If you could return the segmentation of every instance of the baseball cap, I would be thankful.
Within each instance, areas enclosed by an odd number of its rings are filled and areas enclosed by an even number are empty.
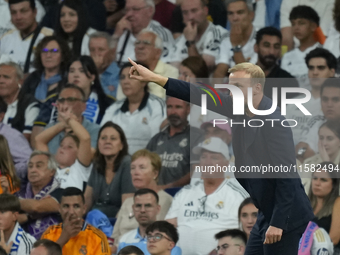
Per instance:
[[[202,149],[213,152],[220,153],[228,160],[230,159],[228,146],[221,138],[217,137],[211,137],[204,140],[204,141],[200,143],[195,147],[192,150],[194,154],[201,154],[202,150]]]

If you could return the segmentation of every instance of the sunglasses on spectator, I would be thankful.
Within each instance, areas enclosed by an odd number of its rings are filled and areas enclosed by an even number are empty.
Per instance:
[[[46,48],[43,48],[42,51],[42,53],[49,53],[47,52],[54,53],[58,53],[59,51],[59,49],[55,48],[50,49]]]
[[[78,101],[83,102],[84,102],[84,100],[77,98],[73,97],[61,98],[63,97],[57,99],[58,104],[59,103],[64,103],[65,101],[69,103],[74,103]]]
[[[161,240],[163,238],[164,238],[172,242],[174,241],[169,238],[159,233],[158,233],[154,235],[147,235],[147,241],[151,241],[151,240],[155,242],[157,242]]]
[[[150,41],[146,40],[136,40],[134,44],[136,47],[138,45],[149,46],[153,45]]]

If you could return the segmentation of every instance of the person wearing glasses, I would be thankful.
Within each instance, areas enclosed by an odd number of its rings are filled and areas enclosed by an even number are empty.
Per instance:
[[[96,124],[89,121],[82,115],[86,108],[86,99],[84,91],[79,87],[75,85],[71,84],[67,84],[61,91],[56,102],[55,107],[64,113],[68,112],[72,113],[72,118],[83,126],[90,135],[90,142],[93,153],[96,146],[97,138],[100,127]],[[46,129],[57,125],[59,132],[55,132],[55,136],[49,137],[48,148],[51,154],[55,155],[65,135],[70,132],[74,132],[74,130],[67,125],[61,124],[61,118],[55,122],[53,122],[46,126]],[[67,122],[71,119],[70,115],[66,117]],[[84,164],[88,166],[88,163]]]
[[[181,191],[176,194],[168,213],[165,219],[177,227],[180,237],[178,245],[182,250],[184,254],[188,254],[205,255],[211,252],[216,246],[216,240],[214,240],[214,233],[227,229],[238,227],[238,207],[245,198],[249,196],[241,186],[233,179],[229,179],[225,178],[225,172],[221,171],[210,172],[206,169],[211,166],[218,167],[226,169],[229,165],[229,153],[227,144],[218,137],[210,137],[197,146],[193,148],[193,153],[200,155],[199,166],[195,168],[195,172],[200,172],[202,179],[198,179],[194,184],[183,187]]]
[[[60,187],[64,189],[70,187],[76,187],[82,191],[89,178],[92,167],[91,161],[92,157],[88,156],[91,155],[91,139],[90,135],[80,122],[77,119],[76,115],[72,113],[72,108],[68,107],[68,103],[62,99],[57,102],[58,109],[59,121],[54,125],[46,129],[36,137],[36,149],[42,151],[48,151],[48,143],[59,133],[63,131],[67,134],[62,139],[55,155],[55,159],[58,164],[58,168],[54,177],[60,182]]]
[[[116,58],[119,65],[123,63],[128,61],[128,57],[135,59],[134,48],[134,44],[138,35],[142,30],[146,28],[157,33],[161,38],[163,42],[163,50],[161,59],[166,63],[171,61],[174,45],[175,43],[172,35],[170,31],[162,26],[159,22],[152,20],[152,18],[155,12],[155,5],[154,0],[126,0],[124,12],[126,13],[120,20],[117,24],[114,31],[113,38],[115,42]]]
[[[156,222],[158,213],[159,213],[161,208],[159,204],[159,197],[157,193],[153,190],[149,189],[140,189],[134,193],[134,203],[132,207],[134,215],[138,223],[138,228],[130,231],[124,234],[120,239],[118,247],[118,252],[123,248],[129,245],[133,245],[138,247],[143,251],[145,255],[149,255],[147,247],[148,236],[146,236],[146,230],[152,223]],[[178,255],[182,254],[179,247],[175,246],[171,251],[171,254],[174,255],[174,254]],[[158,239],[153,239],[156,241]]]
[[[35,55],[34,62],[34,67],[37,69],[27,77],[24,82],[22,90],[24,93],[31,94],[39,101],[42,102],[47,98],[52,95],[56,93],[62,84],[66,79],[67,70],[70,61],[71,53],[67,43],[63,40],[58,37],[54,36],[47,36],[41,40],[35,49],[34,54]]]
[[[146,229],[147,248],[150,255],[167,255],[174,254],[171,252],[177,248],[176,244],[179,240],[179,236],[176,227],[166,221],[156,221],[148,226]],[[180,250],[175,254],[182,254]]]
[[[216,240],[218,240],[218,245],[216,249],[217,255],[242,255],[244,254],[247,241],[247,237],[245,233],[242,231],[238,229],[230,229],[219,232],[215,236]]]
[[[151,70],[156,73],[160,74],[167,77],[175,78],[179,78],[179,73],[178,69],[170,65],[165,63],[160,59],[162,54],[163,46],[162,40],[159,35],[152,31],[151,30],[143,29],[138,35],[136,40],[134,44],[135,46],[134,50],[137,61],[147,66]],[[149,93],[157,96],[165,100],[165,90],[161,88],[156,84],[151,82],[147,84]],[[121,86],[119,86],[117,96],[120,100],[120,98],[124,97]]]

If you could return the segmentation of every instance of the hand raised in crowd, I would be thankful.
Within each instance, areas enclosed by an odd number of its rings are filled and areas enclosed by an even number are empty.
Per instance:
[[[6,252],[8,254],[10,253],[13,243],[13,241],[12,241],[7,245],[5,241],[4,232],[2,229],[0,232],[0,236],[1,240],[0,241],[0,245]]]
[[[242,43],[244,40],[243,36],[243,32],[240,24],[235,24],[231,26],[230,35],[230,41],[233,46],[242,45]]]
[[[183,33],[187,41],[194,41],[196,39],[197,35],[197,24],[194,22],[193,22],[190,21],[186,23],[186,27],[184,28]]]
[[[65,219],[63,222],[63,227],[62,232],[57,242],[62,246],[66,244],[71,238],[77,236],[80,231],[82,230],[84,221],[83,219],[78,217],[74,214],[66,213],[65,218]]]
[[[58,110],[58,122],[64,123],[65,125],[65,127],[69,127],[68,123],[70,119],[73,119],[79,122],[78,118],[72,113],[72,109],[66,105],[57,104],[56,106]]]
[[[121,20],[117,23],[113,37],[115,38],[119,37],[123,34],[125,30],[127,30],[131,31],[132,29],[130,21],[129,21],[126,16],[127,15],[123,16]]]
[[[319,139],[318,146],[319,153],[321,157],[323,162],[328,161],[330,161],[330,158],[326,151],[325,147],[324,146],[320,140]]]
[[[283,230],[279,228],[277,228],[273,226],[269,226],[269,227],[266,232],[265,237],[264,245],[265,244],[272,244],[277,242],[280,241],[282,236]]]
[[[4,194],[8,194],[9,192],[9,184],[8,180],[6,176],[1,176],[0,179],[0,184]]]

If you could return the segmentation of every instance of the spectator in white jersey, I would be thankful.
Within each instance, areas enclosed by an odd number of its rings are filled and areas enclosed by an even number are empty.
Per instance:
[[[215,236],[216,240],[218,241],[218,245],[216,249],[217,253],[217,255],[242,255],[246,252],[245,251],[247,240],[245,233],[238,229],[230,229],[219,232]]]
[[[102,127],[107,121],[112,121],[122,127],[125,133],[129,147],[129,154],[132,154],[139,150],[145,148],[151,138],[159,132],[160,126],[163,121],[166,117],[165,112],[165,104],[164,100],[148,92],[147,82],[141,82],[136,80],[130,79],[129,72],[132,65],[128,62],[123,65],[120,74],[120,82],[123,92],[126,97],[126,99],[119,100],[109,107],[106,111],[101,123]]]
[[[17,129],[19,132],[23,133],[27,140],[30,141],[30,137],[32,132],[33,123],[34,119],[38,116],[39,112],[39,107],[38,103],[32,95],[23,93],[21,90],[24,75],[19,65],[13,62],[7,62],[0,65],[0,97],[4,100],[7,105],[7,110],[2,121],[3,123],[7,124],[13,128]]]
[[[182,250],[184,254],[188,254],[205,255],[209,253],[218,245],[214,237],[214,233],[231,228],[238,228],[238,210],[239,206],[244,199],[250,195],[233,179],[225,179],[224,173],[221,169],[227,170],[229,163],[229,157],[228,146],[220,138],[214,137],[205,140],[193,149],[194,154],[200,154],[200,164],[194,170],[202,172],[202,180],[198,180],[195,184],[186,186],[179,191],[175,196],[166,218],[171,223],[175,225],[178,229],[180,237],[178,245]],[[215,172],[207,170],[211,167],[215,169]]]
[[[204,0],[184,0],[181,4],[181,9],[183,17],[183,21],[186,25],[182,35],[178,38],[176,40],[174,55],[172,61],[175,66],[179,66],[180,62],[190,56],[202,56],[208,66],[209,70],[213,70],[215,66],[215,61],[220,52],[219,50],[222,39],[227,36],[228,31],[219,25],[215,25],[207,19],[208,15],[208,6],[207,8],[208,1]]]
[[[80,190],[84,190],[85,185],[87,182],[92,169],[91,144],[91,139],[90,135],[77,118],[71,111],[73,109],[67,106],[69,105],[58,101],[57,105],[58,107],[58,123],[46,129],[35,138],[36,142],[35,143],[36,149],[42,151],[48,151],[48,143],[60,132],[64,131],[66,134],[62,139],[55,155],[55,159],[58,164],[58,168],[54,177],[60,182],[60,186],[63,190],[69,187],[75,187]]]
[[[15,27],[3,36],[0,41],[0,54],[5,54],[7,55],[22,68],[25,74],[34,70],[33,65],[33,50],[37,45],[42,38],[46,36],[52,35],[53,30],[43,27],[38,26],[36,19],[37,10],[35,4],[34,0],[8,0],[11,16],[11,20]]]
[[[310,84],[308,78],[308,69],[305,60],[306,55],[311,51],[316,48],[321,47],[321,43],[317,42],[314,36],[314,33],[319,26],[320,18],[316,11],[312,8],[308,6],[303,5],[294,7],[291,11],[289,18],[291,22],[292,26],[293,35],[298,39],[300,43],[299,47],[295,48],[288,52],[283,56],[281,64],[281,68],[285,70],[295,77],[297,78],[300,87],[310,89]]]
[[[90,27],[89,23],[88,14],[86,8],[81,0],[65,0],[60,3],[59,9],[58,20],[55,29],[55,35],[62,38],[68,42],[74,56],[77,57],[81,55],[90,55],[89,48],[88,49],[89,41],[89,35],[97,31]]]
[[[177,98],[167,97],[166,103],[167,119],[169,124],[165,127],[150,140],[146,147],[146,149],[157,153],[162,159],[162,169],[159,178],[159,185],[162,185],[162,189],[174,187],[182,187],[190,182],[190,169],[191,145],[197,145],[203,134],[203,132],[197,128],[190,126],[187,119],[190,112],[190,104]]]
[[[322,85],[320,90],[321,106],[322,114],[313,116],[310,120],[306,123],[301,131],[301,135],[299,140],[295,148],[296,153],[298,160],[302,163],[307,158],[312,156],[318,152],[318,132],[321,125],[327,121],[340,121],[340,86],[338,80],[334,78],[328,78]]]
[[[216,68],[214,72],[214,78],[223,78],[228,74],[228,69],[239,63],[246,62],[256,63],[257,59],[257,55],[254,51],[254,48],[256,33],[255,27],[253,27],[252,23],[254,16],[253,6],[251,0],[227,0],[226,3],[228,22],[229,21],[231,25],[230,35],[228,37],[224,38],[220,45],[220,50],[216,59]]]
[[[308,121],[317,116],[323,115],[321,108],[320,89],[325,80],[334,76],[337,65],[336,59],[332,53],[325,49],[321,48],[316,48],[308,53],[305,58],[305,62],[308,68],[308,74],[309,82],[311,89],[311,97],[308,102],[304,103],[304,107],[313,115],[310,116],[304,115],[302,111],[295,105],[288,105],[286,119],[293,119],[297,121],[298,125],[292,128],[294,143],[297,144],[300,140],[301,133],[303,130],[304,126]],[[303,98],[305,95],[299,95],[298,98]]]
[[[163,42],[163,50],[161,60],[165,62],[170,62],[172,58],[174,44],[174,40],[170,31],[162,26],[159,22],[152,20],[153,15],[155,11],[155,4],[153,0],[126,0],[125,9],[125,16],[117,23],[113,37],[115,41],[116,47],[116,60],[120,66],[122,62],[123,63],[128,61],[128,57],[135,59],[134,49],[134,45],[137,36],[142,30],[146,28],[158,34],[161,38]]]
[[[6,255],[29,255],[32,249],[33,249],[33,245],[36,240],[34,237],[24,231],[21,227],[18,222],[19,212],[21,209],[19,200],[16,196],[7,194],[0,194],[0,231],[1,235],[0,246],[6,250]]]

